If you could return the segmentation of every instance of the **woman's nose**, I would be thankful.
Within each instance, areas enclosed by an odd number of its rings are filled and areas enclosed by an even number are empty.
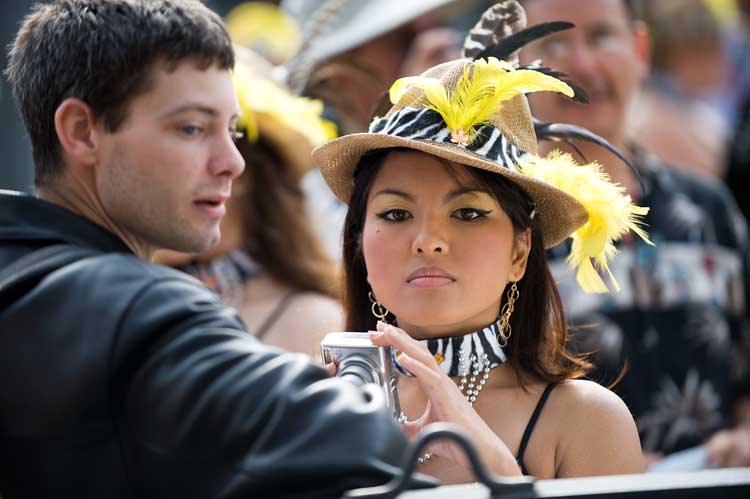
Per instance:
[[[412,244],[412,251],[415,255],[436,254],[447,254],[449,247],[446,238],[439,233],[436,228],[428,224],[424,224],[415,238]]]

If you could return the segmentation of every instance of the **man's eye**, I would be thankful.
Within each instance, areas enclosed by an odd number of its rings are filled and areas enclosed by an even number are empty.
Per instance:
[[[567,57],[570,49],[568,43],[561,40],[553,40],[546,43],[542,46],[542,51],[546,57],[551,58],[562,58]]]
[[[180,128],[180,131],[186,135],[191,136],[197,135],[203,131],[203,127],[202,127],[198,125],[185,125]]]
[[[245,136],[244,132],[236,130],[230,130],[230,135],[232,138],[234,142],[236,142],[240,140]]]
[[[607,31],[608,32],[600,32],[593,35],[590,40],[591,46],[598,50],[612,50],[621,48],[624,44],[621,38],[615,33]]]
[[[408,211],[400,209],[392,209],[377,214],[378,217],[384,220],[392,222],[401,222],[413,217]]]
[[[481,218],[484,218],[491,212],[486,210],[481,210],[473,208],[462,208],[454,211],[451,216],[460,220],[467,221],[472,221],[477,220]]]

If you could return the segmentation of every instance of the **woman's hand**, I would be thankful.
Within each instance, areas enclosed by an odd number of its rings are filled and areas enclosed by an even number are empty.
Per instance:
[[[505,444],[487,425],[476,412],[456,385],[440,368],[437,362],[424,344],[413,339],[402,329],[379,322],[376,331],[370,332],[371,341],[376,345],[394,347],[401,352],[398,358],[401,365],[415,375],[429,402],[423,414],[415,420],[403,423],[403,429],[409,438],[415,437],[425,425],[435,422],[449,422],[459,425],[470,437],[488,467],[495,473],[505,475],[520,475],[520,470],[512,454]],[[463,451],[456,446],[442,442],[436,442],[430,445],[428,451],[435,455],[448,458],[466,465],[467,461]]]
[[[323,366],[324,368],[327,372],[329,377],[335,377],[337,373],[338,369],[338,367],[336,363],[332,362]]]

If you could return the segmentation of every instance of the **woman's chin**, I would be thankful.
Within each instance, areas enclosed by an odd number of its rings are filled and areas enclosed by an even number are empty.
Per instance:
[[[456,322],[455,318],[426,313],[427,314],[413,314],[401,315],[395,314],[398,319],[398,325],[408,333],[415,339],[423,339],[439,337],[450,335],[455,328]]]

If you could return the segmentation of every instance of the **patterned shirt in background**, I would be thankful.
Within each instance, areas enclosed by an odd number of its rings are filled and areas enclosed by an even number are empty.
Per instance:
[[[649,236],[656,246],[649,246],[636,237],[622,243],[611,267],[622,289],[608,294],[586,294],[577,286],[573,271],[563,262],[570,248],[562,245],[550,251],[550,265],[559,287],[569,323],[573,326],[571,347],[580,352],[593,352],[591,359],[597,367],[589,377],[606,385],[615,380],[624,365],[628,366],[622,380],[612,389],[623,398],[636,420],[644,451],[669,453],[697,445],[718,429],[731,424],[732,407],[738,398],[750,396],[749,242],[747,225],[726,188],[716,181],[701,179],[668,167],[651,155],[636,149],[635,158],[645,185],[645,195],[636,203],[651,209],[645,220]]]

